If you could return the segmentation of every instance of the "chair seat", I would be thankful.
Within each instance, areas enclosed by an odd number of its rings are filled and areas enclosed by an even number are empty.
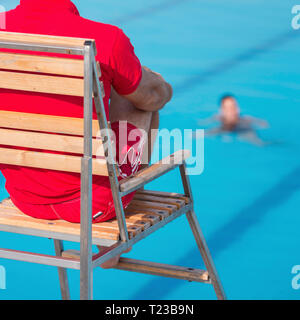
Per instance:
[[[130,239],[141,233],[165,218],[170,216],[189,203],[189,199],[183,195],[172,193],[160,192],[144,190],[145,191],[138,191],[129,207],[125,211],[126,217],[126,221]],[[0,204],[0,230],[4,231],[21,233],[22,234],[34,235],[65,240],[76,241],[80,241],[80,224],[72,223],[61,220],[45,220],[33,218],[24,214],[17,208],[14,205],[10,199],[5,199]],[[120,240],[120,236],[117,219],[112,220],[96,224],[93,224],[92,230],[93,244],[102,245],[106,243],[112,243]]]

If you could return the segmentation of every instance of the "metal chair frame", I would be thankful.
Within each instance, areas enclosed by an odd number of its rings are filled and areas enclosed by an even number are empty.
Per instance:
[[[71,46],[35,44],[21,43],[23,42],[0,41],[0,48],[53,53],[62,53],[68,55],[84,55],[84,152],[81,164],[81,214],[80,237],[48,232],[43,231],[39,232],[15,226],[8,227],[1,225],[0,231],[12,232],[43,237],[50,237],[54,240],[55,252],[56,256],[45,255],[5,249],[0,249],[0,258],[4,258],[54,266],[58,268],[62,299],[70,299],[70,295],[67,274],[67,268],[80,270],[80,299],[87,300],[93,298],[93,284],[92,277],[93,269],[111,258],[127,249],[181,215],[186,215],[205,265],[209,274],[209,279],[205,281],[188,276],[178,276],[178,278],[208,283],[213,285],[218,299],[226,299],[223,288],[207,246],[194,210],[192,193],[189,178],[187,174],[185,161],[173,164],[156,173],[148,180],[135,183],[132,187],[123,190],[118,180],[118,168],[114,161],[111,143],[106,143],[110,136],[109,129],[110,125],[106,118],[99,80],[99,70],[95,59],[96,49],[95,42],[91,40],[85,42],[83,47]],[[149,182],[178,167],[179,167],[185,195],[191,200],[188,204],[173,214],[134,237],[129,239],[123,206],[121,200],[124,195],[137,190]],[[120,234],[120,240],[116,241],[104,239],[96,244],[107,247],[102,251],[93,255],[92,248],[92,123],[93,101],[94,100],[103,142],[112,192]],[[80,259],[63,257],[63,240],[74,241],[80,241]],[[161,272],[153,266],[154,270],[150,274],[166,276],[166,274]],[[145,272],[136,267],[134,271],[139,272]],[[122,268],[126,270],[133,271],[128,268]]]

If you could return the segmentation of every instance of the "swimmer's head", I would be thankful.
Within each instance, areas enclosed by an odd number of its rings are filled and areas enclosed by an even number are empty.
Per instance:
[[[221,108],[220,113],[222,120],[223,124],[231,126],[237,124],[239,120],[240,116],[240,109],[237,101],[234,96],[230,94],[226,94],[221,97],[220,102]]]

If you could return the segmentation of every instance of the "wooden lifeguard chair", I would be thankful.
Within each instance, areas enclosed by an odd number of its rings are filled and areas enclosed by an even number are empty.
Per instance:
[[[109,138],[109,124],[106,119],[99,80],[101,71],[95,59],[96,47],[95,40],[2,32],[0,32],[0,48],[22,50],[21,53],[0,53],[0,88],[45,93],[84,97],[84,119],[14,112],[0,111],[0,145],[11,146],[16,148],[0,148],[0,163],[5,164],[70,172],[81,173],[81,224],[76,224],[58,220],[51,221],[32,218],[19,211],[8,198],[0,204],[0,231],[54,239],[55,256],[5,249],[0,249],[0,258],[24,261],[58,267],[62,298],[66,300],[70,298],[66,268],[80,269],[80,299],[92,299],[92,273],[94,268],[127,249],[180,216],[186,215],[207,270],[201,270],[122,258],[116,268],[130,271],[212,284],[218,299],[225,299],[225,294],[195,214],[191,189],[186,170],[185,160],[189,157],[189,152],[182,150],[122,181],[118,182],[118,167],[115,163],[111,144],[107,142]],[[92,225],[92,175],[109,175],[116,213],[116,219],[106,222]],[[140,189],[146,184],[179,167],[184,190],[184,194],[168,193]],[[80,242],[80,253],[64,251],[63,241]],[[125,195],[138,190],[132,204],[124,211],[121,198]],[[95,103],[98,120],[92,120],[93,99]],[[102,246],[98,253],[92,253],[92,245]],[[62,54],[57,57],[47,56],[47,53]],[[64,153],[45,153],[44,150],[63,152]],[[71,58],[75,55],[83,56],[81,60]],[[43,151],[25,151],[19,147]],[[95,137],[101,128],[101,139]],[[46,55],[34,55],[35,51]]]

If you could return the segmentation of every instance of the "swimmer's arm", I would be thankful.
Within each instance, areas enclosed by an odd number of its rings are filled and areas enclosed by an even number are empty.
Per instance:
[[[256,126],[263,128],[268,128],[270,127],[268,121],[261,119],[250,116],[244,116],[243,119],[245,121]]]
[[[205,136],[216,136],[222,134],[223,132],[222,128],[216,127],[218,128],[208,129],[210,130],[205,130]]]
[[[204,131],[204,135],[205,137],[208,136],[216,136],[222,134],[222,129],[218,127],[217,128],[207,129],[209,130],[205,129]],[[198,131],[194,131],[192,135],[193,138],[196,139],[197,139],[201,137],[202,139],[202,131],[201,133]]]
[[[214,115],[210,117],[205,119],[200,119],[197,121],[198,125],[203,126],[211,124],[217,122],[215,121],[220,121],[220,116],[218,115]]]
[[[238,138],[241,140],[243,140],[253,144],[254,145],[262,147],[267,145],[268,143],[264,141],[260,138],[257,135],[254,131],[249,131],[249,132],[242,134],[238,135]]]

